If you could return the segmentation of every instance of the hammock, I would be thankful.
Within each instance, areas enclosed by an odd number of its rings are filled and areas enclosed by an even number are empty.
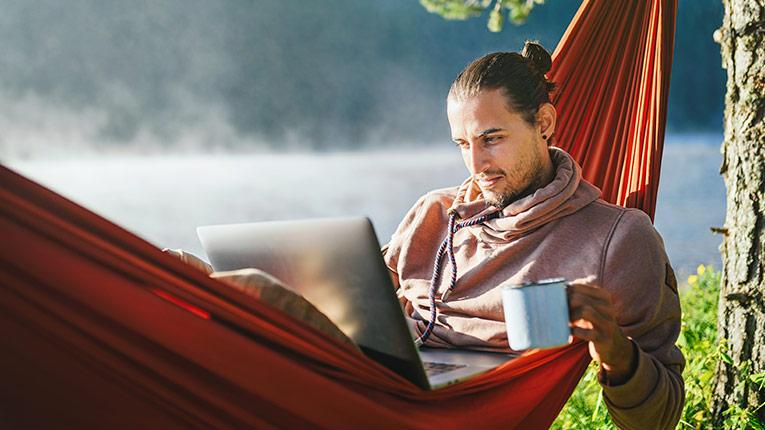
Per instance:
[[[525,355],[481,376],[440,390],[425,392],[378,363],[159,251],[155,246],[0,165],[0,363],[3,385],[0,395],[0,422],[14,428],[140,428],[150,422],[152,428],[432,428],[474,427],[479,428],[546,428],[552,423],[591,360],[585,343]],[[555,52],[551,78],[561,86],[555,101],[561,117],[557,141],[583,165],[584,177],[603,188],[605,200],[654,212],[658,183],[673,43],[676,0],[627,1],[584,1]]]

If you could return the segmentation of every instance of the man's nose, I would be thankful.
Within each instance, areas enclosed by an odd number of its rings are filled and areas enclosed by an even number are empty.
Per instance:
[[[483,149],[481,144],[476,142],[470,145],[470,160],[472,172],[473,174],[477,174],[482,172],[488,168],[488,164],[489,158],[488,158],[485,150]]]

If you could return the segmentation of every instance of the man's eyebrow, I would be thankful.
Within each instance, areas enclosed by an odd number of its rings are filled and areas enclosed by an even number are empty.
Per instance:
[[[482,137],[487,135],[493,133],[500,131],[504,131],[504,129],[500,128],[489,128],[479,133],[478,137]]]
[[[478,134],[478,137],[482,137],[487,135],[493,133],[501,131],[505,131],[504,129],[500,128],[490,128],[483,131]],[[457,137],[453,137],[452,139],[455,143],[463,139]]]

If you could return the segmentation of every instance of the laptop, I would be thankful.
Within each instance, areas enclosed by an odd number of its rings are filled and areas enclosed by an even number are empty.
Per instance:
[[[212,266],[218,272],[252,267],[262,270],[281,280],[287,287],[300,294],[322,312],[368,356],[424,389],[435,389],[459,382],[492,369],[515,357],[511,354],[435,348],[417,348],[381,253],[379,244],[370,219],[361,217],[268,222],[206,226],[198,227],[197,233]]]

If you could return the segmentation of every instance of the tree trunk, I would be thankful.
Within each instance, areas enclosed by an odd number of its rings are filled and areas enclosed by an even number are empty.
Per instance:
[[[726,410],[737,405],[750,410],[765,402],[765,391],[754,384],[746,382],[746,373],[765,372],[765,107],[765,0],[723,0],[725,11],[722,26],[714,36],[721,45],[722,60],[728,76],[724,126],[725,134],[722,146],[723,162],[720,170],[727,188],[726,233],[721,247],[723,270],[718,322],[718,336],[727,340],[733,365],[720,362],[717,369],[717,378],[713,394],[713,412],[717,426],[721,424]],[[765,406],[755,413],[765,423]],[[749,370],[741,370],[742,363],[749,363]]]

